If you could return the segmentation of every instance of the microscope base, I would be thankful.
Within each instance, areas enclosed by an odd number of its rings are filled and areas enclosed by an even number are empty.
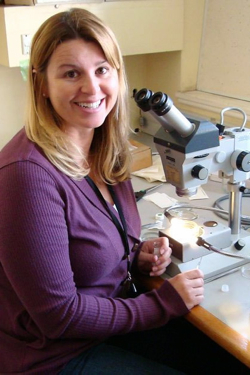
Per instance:
[[[164,230],[160,230],[159,233],[160,237],[166,236],[168,238],[172,248],[172,255],[178,259],[182,262],[188,262],[193,260],[204,256],[211,253],[210,251],[201,246],[199,246],[195,243],[196,239],[190,244],[185,235],[183,237],[181,229],[176,233],[176,231],[173,231],[171,225]],[[227,248],[232,244],[231,233],[231,229],[227,226],[219,222],[214,222],[217,226],[211,227],[205,226],[206,218],[201,217],[194,221],[190,221],[191,225],[193,223],[197,224],[197,226],[202,228],[202,233],[200,236],[206,241],[219,249],[223,249]]]
[[[211,281],[224,275],[235,271],[243,265],[247,263],[250,263],[250,259],[243,259],[231,257],[212,252],[210,251],[208,255],[203,256],[200,263],[200,258],[196,259],[183,263],[178,259],[172,256],[172,260],[171,264],[167,267],[166,274],[172,277],[182,272],[197,268],[198,264],[204,275],[205,283]],[[243,256],[250,256],[250,236],[245,237],[243,233],[244,243],[245,241],[245,247],[240,251],[235,250],[234,246],[232,245],[226,249],[224,251]]]

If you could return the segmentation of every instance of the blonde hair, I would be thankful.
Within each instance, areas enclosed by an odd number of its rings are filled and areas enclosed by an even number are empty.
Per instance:
[[[41,147],[48,158],[59,170],[74,179],[81,179],[89,173],[90,167],[106,182],[113,183],[127,179],[129,175],[130,156],[128,144],[129,125],[128,120],[127,83],[122,56],[116,39],[112,31],[96,16],[84,9],[73,8],[68,11],[59,13],[51,17],[42,24],[34,36],[31,49],[29,72],[28,100],[26,126],[26,132],[29,139]],[[118,97],[115,106],[107,116],[103,125],[96,128],[90,150],[91,158],[91,166],[86,167],[86,159],[80,149],[69,140],[61,128],[62,120],[55,111],[49,99],[43,96],[43,92],[46,82],[46,70],[51,56],[59,44],[69,40],[79,39],[79,38],[96,43],[101,47],[109,64],[117,70],[119,83]],[[76,163],[72,157],[72,146],[77,154],[82,163]]]

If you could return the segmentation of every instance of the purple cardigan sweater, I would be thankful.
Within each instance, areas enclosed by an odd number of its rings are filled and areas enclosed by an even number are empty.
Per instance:
[[[27,139],[25,132],[21,130],[0,153],[0,352],[0,373],[57,374],[67,362],[81,352],[113,335],[148,329],[164,325],[168,320],[189,312],[179,295],[166,280],[160,289],[149,292],[134,299],[119,299],[120,284],[126,275],[126,261],[122,259],[124,254],[124,249],[120,236],[109,215],[86,181],[75,181],[65,175],[52,165],[37,146]],[[140,232],[140,221],[130,180],[115,186],[115,191],[121,203],[128,228],[128,238],[131,249],[138,240]]]

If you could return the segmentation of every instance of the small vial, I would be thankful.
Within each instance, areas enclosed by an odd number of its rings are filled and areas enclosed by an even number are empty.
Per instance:
[[[161,254],[160,253],[160,243],[157,241],[156,240],[153,244],[154,248],[154,254],[158,256],[159,258]]]
[[[202,261],[202,257],[201,257],[198,262],[197,267],[196,265],[196,269],[200,269],[201,261]]]
[[[229,285],[225,284],[224,283],[221,287],[221,291],[226,293],[229,292]]]
[[[164,214],[162,213],[156,213],[155,217],[156,221],[164,221]]]

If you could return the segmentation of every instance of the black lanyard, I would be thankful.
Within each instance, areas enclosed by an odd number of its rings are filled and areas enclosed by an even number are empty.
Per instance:
[[[119,216],[121,220],[122,226],[121,225],[119,221],[113,212],[112,212],[103,196],[98,188],[92,179],[88,176],[85,177],[91,187],[99,198],[110,215],[114,224],[116,227],[122,239],[125,251],[125,257],[127,260],[127,275],[123,283],[129,282],[132,280],[131,275],[131,271],[130,252],[127,234],[127,227],[122,208],[112,186],[111,185],[107,185],[109,191],[116,207],[119,214]],[[133,284],[133,288],[135,288],[134,286]]]

